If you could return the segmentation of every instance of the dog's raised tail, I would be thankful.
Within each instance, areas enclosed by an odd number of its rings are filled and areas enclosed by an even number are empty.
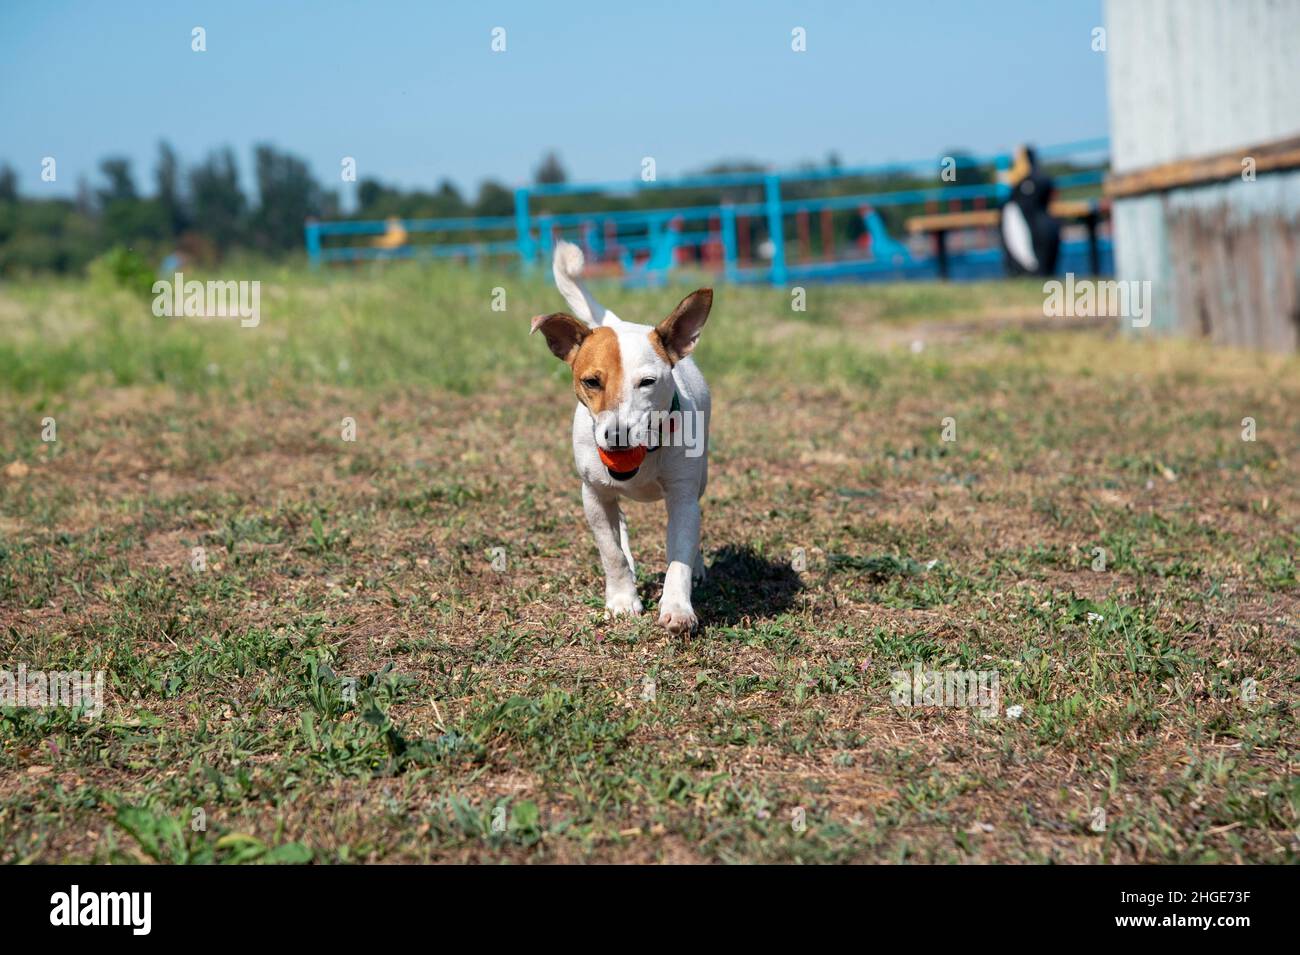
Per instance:
[[[606,310],[589,292],[580,280],[585,264],[585,258],[580,246],[560,239],[556,246],[553,259],[553,274],[557,287],[576,316],[590,326],[598,326],[604,323]]]

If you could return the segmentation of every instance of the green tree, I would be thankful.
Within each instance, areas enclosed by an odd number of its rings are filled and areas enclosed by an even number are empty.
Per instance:
[[[226,148],[210,154],[206,160],[190,170],[189,181],[195,222],[221,254],[244,237],[246,200],[239,186],[237,165],[232,150]]]
[[[535,179],[538,184],[559,184],[567,181],[567,175],[558,156],[554,151],[550,151],[543,158],[535,173]]]
[[[260,202],[253,218],[257,244],[269,251],[281,251],[299,247],[303,242],[303,224],[309,216],[319,216],[321,209],[321,190],[304,161],[264,143],[255,148],[255,172]]]
[[[491,180],[486,180],[480,186],[474,209],[475,214],[479,216],[503,216],[514,215],[514,192],[501,184]]]
[[[138,244],[144,246],[144,253],[151,254],[153,245],[168,236],[168,226],[161,205],[155,200],[141,199],[137,193],[129,160],[122,158],[108,158],[101,162],[100,169],[108,184],[97,191],[100,208],[103,232],[108,244],[133,247]]]
[[[155,179],[157,190],[157,200],[162,209],[168,225],[169,234],[174,237],[179,235],[188,227],[189,222],[181,192],[181,182],[182,174],[179,160],[175,152],[167,142],[163,141],[159,143],[159,157],[155,172]]]
[[[0,166],[0,203],[14,203],[18,201],[16,173],[9,164]]]
[[[129,159],[115,157],[102,160],[99,169],[108,181],[108,187],[97,191],[99,200],[105,206],[112,202],[122,200],[134,200],[137,196]]]

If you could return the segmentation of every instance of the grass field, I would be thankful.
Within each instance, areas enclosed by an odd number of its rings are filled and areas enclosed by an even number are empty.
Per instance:
[[[1300,543],[1300,361],[1042,323],[1040,287],[1030,284],[810,288],[805,313],[781,290],[721,288],[697,356],[714,389],[714,433],[703,542],[711,577],[696,596],[703,632],[680,640],[653,626],[664,555],[662,506],[628,510],[646,615],[605,623],[598,560],[582,516],[567,436],[572,403],[567,369],[526,333],[530,316],[563,304],[545,279],[412,267],[321,276],[264,268],[260,325],[152,317],[148,300],[92,283],[39,282],[0,288],[0,668],[107,671],[106,711],[90,720],[64,709],[0,708],[0,861],[184,862],[619,861],[1296,862],[1300,811],[1295,723]],[[1002,699],[997,719],[964,707],[895,706],[890,674],[915,667],[996,672]],[[660,319],[685,290],[603,290],[601,295],[627,319]],[[492,311],[494,287],[507,290],[507,312]],[[1242,440],[1242,418],[1256,420],[1257,441]]]

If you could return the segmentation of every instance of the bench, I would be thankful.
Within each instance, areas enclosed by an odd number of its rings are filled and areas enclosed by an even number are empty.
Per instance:
[[[908,234],[928,234],[933,236],[939,276],[944,279],[949,278],[949,262],[946,238],[948,232],[979,228],[997,228],[1000,220],[999,209],[976,209],[966,211],[926,214],[909,218],[904,225]],[[1049,211],[1057,220],[1082,222],[1088,227],[1089,263],[1093,274],[1100,272],[1100,257],[1098,243],[1098,224],[1109,215],[1109,202],[1088,200],[1057,200],[1050,203]]]

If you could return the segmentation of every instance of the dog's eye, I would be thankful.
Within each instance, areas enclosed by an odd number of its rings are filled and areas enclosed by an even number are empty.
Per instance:
[[[655,378],[644,378],[639,383],[639,387],[648,387],[653,385],[657,382]]]
[[[582,379],[581,383],[586,387],[593,390],[599,390],[601,387],[601,383],[599,379],[594,377],[590,377]]]

